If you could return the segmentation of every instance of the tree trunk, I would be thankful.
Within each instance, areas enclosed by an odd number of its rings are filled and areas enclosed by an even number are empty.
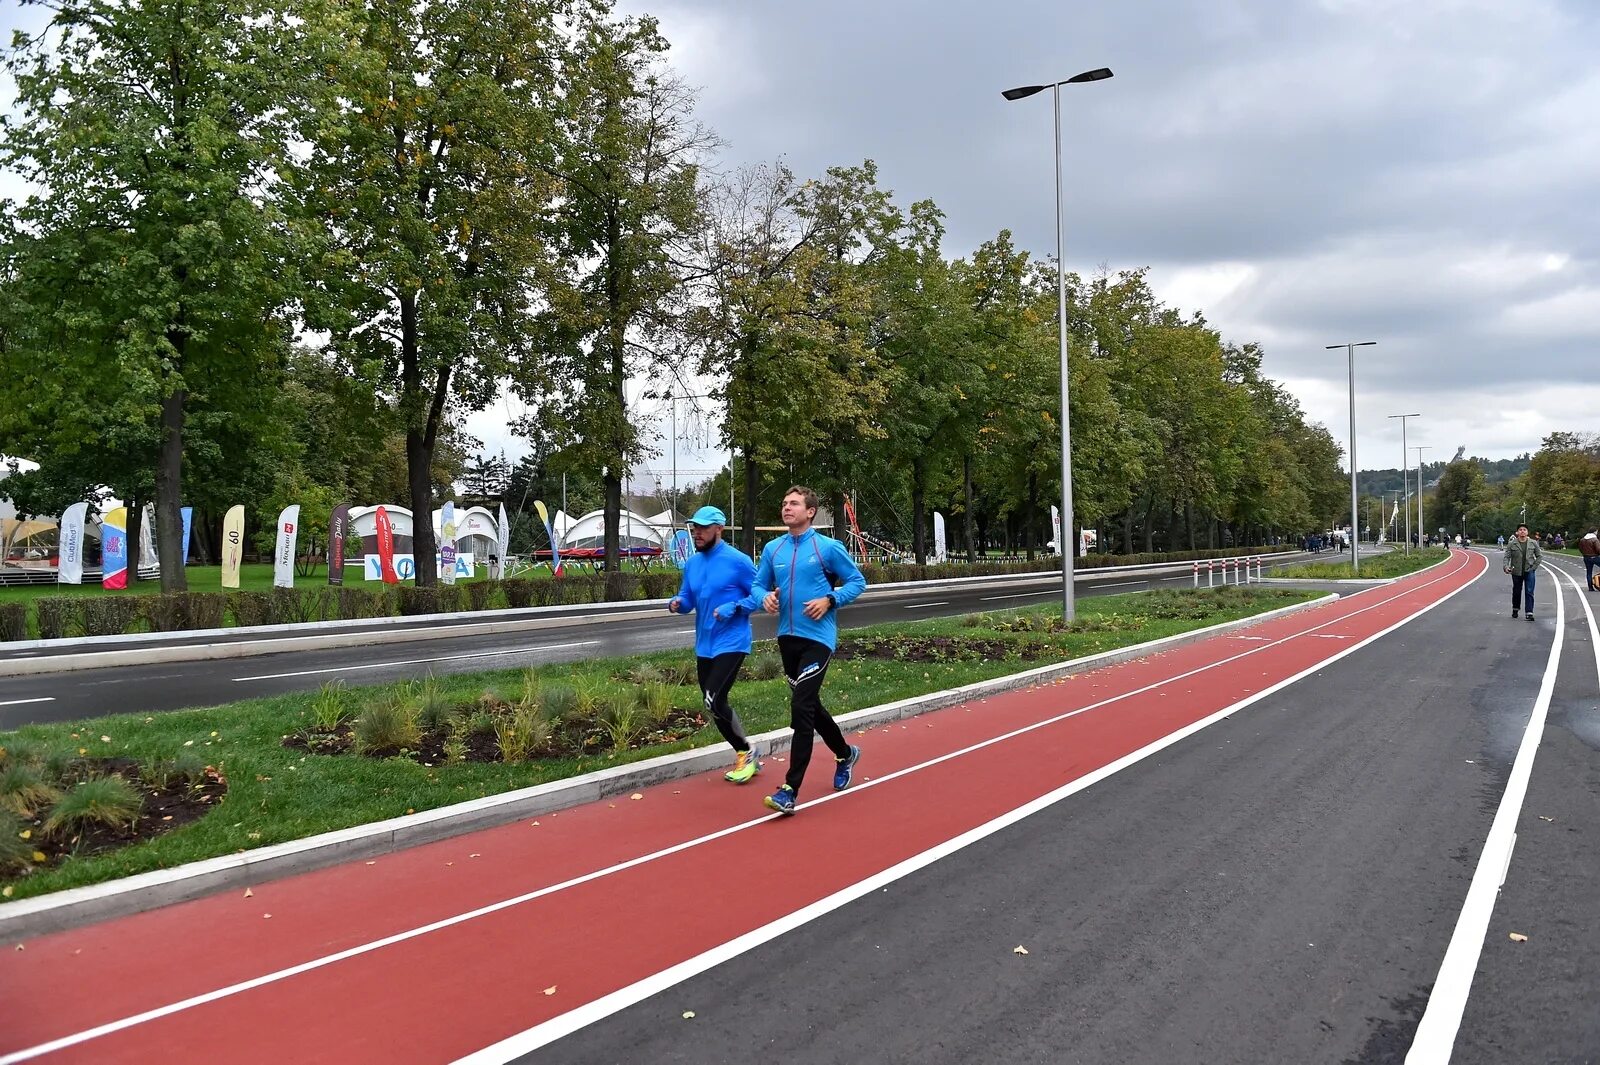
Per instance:
[[[1144,552],[1149,553],[1153,551],[1153,514],[1154,506],[1153,499],[1146,502],[1143,515]]]
[[[1192,500],[1185,502],[1184,508],[1187,545],[1191,552],[1196,549],[1196,531],[1194,510]]]
[[[408,484],[412,517],[412,550],[415,587],[431,587],[437,584],[437,569],[434,563],[436,543],[432,527],[432,504],[431,465],[439,418],[442,414],[443,398],[448,389],[449,367],[441,368],[431,404],[424,392],[420,357],[418,312],[415,294],[400,297],[402,376],[401,410],[404,418]]]
[[[744,495],[742,505],[741,527],[739,531],[739,547],[752,558],[756,558],[757,546],[757,496],[759,489],[760,472],[751,450],[747,448],[744,453]]]
[[[975,519],[973,505],[972,457],[969,451],[964,457],[963,483],[964,499],[964,508],[963,531],[968,564],[976,563],[976,550],[974,541],[975,527]]]
[[[1023,535],[1026,559],[1031,562],[1035,559],[1034,532],[1037,521],[1037,505],[1036,501],[1037,487],[1037,477],[1035,473],[1030,472],[1027,479],[1027,491]],[[1069,516],[1063,516],[1069,521]]]
[[[925,490],[926,462],[920,455],[912,460],[911,487],[913,518],[913,553],[916,565],[927,565],[926,507]]]
[[[136,490],[128,493],[126,533],[127,537],[127,582],[130,587],[138,580],[139,547],[142,535],[144,501],[139,496]]]
[[[163,593],[187,591],[183,555],[181,502],[182,455],[186,392],[179,388],[161,402],[161,440],[155,476],[155,495],[156,537],[160,566],[160,585]]]

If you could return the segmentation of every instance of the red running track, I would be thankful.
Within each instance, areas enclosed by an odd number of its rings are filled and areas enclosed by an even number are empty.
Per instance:
[[[0,1061],[165,1062],[179,1046],[233,1062],[336,1061],[435,1062],[452,1060],[541,1025],[527,1048],[778,934],[806,907],[860,894],[867,878],[905,874],[931,851],[1027,805],[1058,800],[1154,744],[1165,745],[1420,613],[1472,582],[1488,565],[1480,554],[1457,551],[1437,568],[1321,606],[1117,666],[939,711],[863,734],[859,784],[838,796],[827,791],[826,762],[813,768],[798,816],[763,816],[757,798],[781,776],[774,761],[752,787],[734,789],[714,773],[645,789],[638,800],[620,798],[259,886],[50,936],[0,952]],[[748,869],[746,892],[726,871]]]

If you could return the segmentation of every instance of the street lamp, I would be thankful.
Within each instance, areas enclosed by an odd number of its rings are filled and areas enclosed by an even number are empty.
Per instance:
[[[1390,419],[1399,418],[1402,422],[1402,462],[1403,492],[1409,488],[1409,451],[1406,445],[1406,420],[1412,417],[1417,417],[1421,414],[1413,414],[1389,415]],[[1406,536],[1403,546],[1403,553],[1409,554],[1410,528],[1410,507],[1406,506]],[[1420,546],[1420,529],[1418,537]]]
[[[1032,85],[1003,90],[1002,95],[1008,101],[1020,100],[1049,88],[1053,93],[1055,153],[1059,352],[1061,383],[1061,451],[1062,479],[1061,502],[1062,528],[1057,537],[1057,548],[1063,563],[1063,623],[1074,621],[1073,553],[1067,541],[1073,538],[1068,359],[1068,338],[1066,313],[1060,107],[1059,89],[1061,85],[1086,83],[1109,79],[1114,73],[1108,68],[1096,68],[1050,85]]]
[[[1418,452],[1417,501],[1417,522],[1419,551],[1425,535],[1425,530],[1423,522],[1423,465],[1422,452],[1431,448],[1431,446],[1419,445],[1412,448]]]
[[[1342,346],[1347,348],[1349,375],[1348,397],[1349,405],[1349,443],[1352,541],[1352,574],[1359,576],[1359,536],[1355,535],[1358,523],[1357,510],[1358,505],[1355,412],[1355,388],[1353,350],[1354,346],[1374,346],[1374,341],[1327,345],[1325,350],[1332,350]]]

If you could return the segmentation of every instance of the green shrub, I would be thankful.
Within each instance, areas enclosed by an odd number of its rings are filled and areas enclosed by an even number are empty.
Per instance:
[[[484,611],[490,609],[497,588],[495,582],[480,580],[465,585],[469,606],[472,611]]]
[[[87,636],[119,635],[135,631],[143,620],[141,596],[124,595],[81,596],[84,601],[84,631]]]
[[[360,587],[340,586],[335,589],[337,604],[338,618],[355,620],[391,616],[388,599],[381,587],[377,590]]]
[[[67,835],[98,826],[114,829],[126,829],[136,823],[143,804],[138,792],[119,775],[90,777],[76,785],[55,803],[43,826],[45,832],[54,835]]]
[[[0,809],[24,818],[33,818],[39,811],[60,799],[60,792],[50,784],[44,772],[35,764],[8,759],[0,773]]]
[[[332,732],[349,717],[351,712],[349,698],[345,683],[341,678],[323,684],[311,703],[312,720],[315,727],[324,732]]]
[[[522,762],[537,756],[548,744],[553,732],[552,724],[539,705],[535,704],[519,706],[513,715],[497,719],[495,733],[505,763]]]
[[[435,588],[437,599],[437,612],[448,614],[463,612],[464,586],[458,585],[447,585],[441,584]]]
[[[648,600],[667,599],[675,595],[681,583],[680,575],[672,571],[650,571],[640,575],[639,580],[642,591],[643,598]]]
[[[356,721],[353,728],[355,748],[359,754],[385,755],[416,747],[421,737],[413,706],[403,696],[385,699],[367,707]]]
[[[521,578],[513,578],[501,582],[507,600],[511,608],[525,608],[532,605],[535,582]]]
[[[414,587],[402,586],[400,590],[400,614],[404,616],[418,616],[435,614],[439,612],[438,608],[439,602],[437,589],[430,587]]]
[[[272,624],[272,601],[270,596],[262,592],[248,591],[238,591],[229,594],[229,604],[237,625],[241,627],[256,627]]]
[[[82,637],[86,633],[85,610],[88,597],[83,596],[38,598],[34,603],[41,639],[56,639]]]
[[[467,736],[486,736],[494,734],[499,716],[488,710],[479,710],[467,716],[458,724],[458,728],[464,731]]]
[[[21,832],[26,831],[23,821],[13,813],[7,810],[0,810],[0,874],[8,874],[19,873],[29,868],[34,848],[33,844],[21,838]]]
[[[152,760],[141,768],[141,779],[150,789],[167,790],[177,786],[191,787],[200,782],[204,775],[205,763],[201,757],[185,750],[171,759]]]
[[[600,582],[603,589],[602,597],[594,601],[626,601],[639,598],[641,584],[639,575],[616,570],[608,570]]]
[[[181,751],[170,760],[169,764],[174,778],[188,786],[193,787],[201,783],[205,776],[206,763],[203,757],[191,751]]]
[[[0,603],[0,642],[9,641],[20,641],[28,638],[26,603]]]
[[[228,605],[227,596],[221,593],[203,593],[182,592],[144,597],[143,613],[152,630],[163,632],[219,628],[223,626]]]

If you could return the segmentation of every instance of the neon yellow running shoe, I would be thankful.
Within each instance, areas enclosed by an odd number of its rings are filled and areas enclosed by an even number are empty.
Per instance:
[[[761,762],[757,759],[753,747],[749,750],[738,752],[735,766],[725,775],[725,779],[736,784],[748,783],[762,768]]]

